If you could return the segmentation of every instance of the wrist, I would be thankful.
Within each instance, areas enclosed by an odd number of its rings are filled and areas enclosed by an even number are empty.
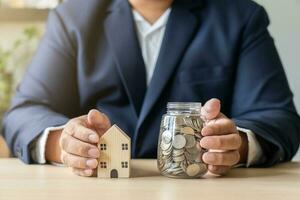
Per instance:
[[[61,163],[61,157],[60,159],[61,153],[61,149],[59,143],[62,130],[56,130],[58,131],[54,131],[50,132],[48,137],[46,145],[46,149],[45,153],[46,161],[51,162]]]
[[[241,132],[239,133],[242,140],[242,143],[238,151],[239,151],[240,157],[240,159],[239,164],[243,164],[247,163],[248,153],[248,139],[246,134]]]

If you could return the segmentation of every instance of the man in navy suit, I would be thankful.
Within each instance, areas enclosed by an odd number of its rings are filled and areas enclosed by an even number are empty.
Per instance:
[[[283,68],[272,39],[267,29],[269,22],[266,12],[262,7],[249,0],[91,0],[87,1],[71,0],[61,5],[50,13],[46,33],[32,62],[13,100],[12,106],[4,121],[4,135],[13,153],[27,163],[63,162],[67,166],[71,167],[76,174],[84,176],[92,176],[98,164],[99,150],[95,147],[100,137],[114,122],[132,137],[132,158],[155,158],[161,117],[165,112],[166,102],[206,102],[201,113],[210,121],[202,132],[203,138],[199,143],[204,148],[218,150],[205,153],[202,158],[209,166],[209,170],[213,173],[222,175],[229,171],[231,167],[237,164],[268,166],[291,159],[298,149],[300,133],[300,120],[294,106],[293,99]]]

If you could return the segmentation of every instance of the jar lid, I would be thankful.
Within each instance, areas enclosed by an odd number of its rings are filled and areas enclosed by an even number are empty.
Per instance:
[[[201,109],[202,104],[199,102],[170,102],[167,104],[167,108],[172,109]]]

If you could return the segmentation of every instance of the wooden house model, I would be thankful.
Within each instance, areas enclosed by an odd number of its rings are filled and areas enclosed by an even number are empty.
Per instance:
[[[100,153],[98,169],[98,178],[128,178],[130,175],[130,169],[131,147],[131,140],[129,136],[120,129],[117,125],[113,125],[100,139],[98,146]]]

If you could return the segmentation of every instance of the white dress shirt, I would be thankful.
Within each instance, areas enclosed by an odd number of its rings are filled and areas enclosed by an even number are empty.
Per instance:
[[[146,71],[147,84],[149,85],[156,65],[157,60],[161,47],[165,32],[166,27],[171,11],[170,7],[156,22],[152,25],[141,16],[137,11],[133,10],[133,15],[136,26],[139,43],[142,51],[142,55],[145,63]],[[262,159],[262,151],[261,147],[256,138],[255,134],[250,130],[238,127],[238,130],[246,134],[248,139],[248,156],[246,166],[254,165]],[[34,161],[40,164],[46,164],[45,155],[45,148],[48,136],[51,131],[59,130],[65,128],[62,126],[60,127],[50,127],[46,129],[43,133],[37,140],[33,149],[31,153]]]

